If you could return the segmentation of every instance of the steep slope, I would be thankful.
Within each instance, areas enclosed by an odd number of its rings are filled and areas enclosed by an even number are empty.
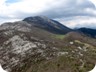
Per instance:
[[[67,28],[68,27],[63,26],[56,21],[51,20],[47,18],[43,17],[44,19],[36,17],[37,18],[31,17],[34,19],[28,18],[29,20],[31,19],[32,21],[26,21],[27,18],[26,18],[22,21],[15,22],[11,23],[5,23],[0,26],[0,63],[3,67],[5,69],[9,71],[10,72],[87,72],[87,71],[92,69],[93,68],[96,61],[96,39],[94,39],[83,34],[78,32],[74,32],[73,30],[70,32],[71,29]],[[54,28],[57,30],[56,32],[54,29]],[[60,31],[62,33],[57,33]],[[51,29],[51,31],[47,30],[50,29]],[[65,34],[66,33],[68,34]]]
[[[29,17],[24,19],[23,21],[25,21],[37,27],[42,28],[53,33],[60,34],[65,34],[71,31],[73,31],[60,23],[56,21],[43,16],[36,16],[34,17]]]
[[[53,46],[52,43],[53,45],[52,39],[50,38],[52,34],[48,32],[41,29],[35,27],[31,27],[30,24],[27,23],[22,21],[18,21],[20,22],[8,23],[6,23],[0,26],[0,62],[4,69],[6,69],[10,72],[20,72],[20,67],[21,69],[23,65],[24,67],[28,62],[29,64],[30,60],[34,63],[35,61],[37,62],[39,60],[43,61],[41,60],[45,59],[43,60],[47,59],[50,59],[51,57],[52,56],[48,55],[48,52],[50,52],[50,54],[56,50]]]

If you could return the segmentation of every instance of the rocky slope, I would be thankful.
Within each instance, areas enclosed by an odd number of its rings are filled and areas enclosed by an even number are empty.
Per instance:
[[[43,17],[35,16],[37,17],[30,17],[26,18],[22,21],[11,23],[5,23],[0,26],[0,62],[3,68],[7,70],[9,72],[87,72],[87,71],[92,69],[93,68],[96,61],[96,39],[94,38],[89,37],[84,34],[78,32],[70,29],[56,21]]]

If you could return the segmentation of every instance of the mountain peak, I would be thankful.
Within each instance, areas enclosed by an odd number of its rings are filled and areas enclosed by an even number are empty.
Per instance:
[[[53,33],[62,34],[64,34],[70,31],[71,31],[71,29],[65,26],[57,21],[50,19],[45,16],[36,16],[32,17],[28,17],[23,20],[24,21],[25,21],[30,24],[37,27],[44,29]]]
[[[34,16],[34,18],[39,18],[46,19],[50,19],[48,17],[40,15],[41,16]]]
[[[32,20],[31,21],[43,20],[49,20],[49,18],[45,16],[36,16],[32,17],[28,17],[23,20],[24,21],[28,20],[28,21]]]

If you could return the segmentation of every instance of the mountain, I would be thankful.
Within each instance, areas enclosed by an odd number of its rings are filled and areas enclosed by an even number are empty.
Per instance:
[[[48,18],[44,16],[37,16],[33,17],[28,17],[23,20],[24,21],[28,22],[28,23],[40,28],[44,29],[53,33],[60,34],[64,34],[69,32],[72,31],[71,29],[67,27],[56,21]]]
[[[91,37],[96,38],[96,29],[85,28],[81,28],[76,30],[78,31],[85,34],[86,35]]]
[[[81,32],[70,29],[56,21],[53,20],[46,17],[37,16],[35,17],[28,17],[21,21],[15,22],[12,23],[12,22],[5,23],[0,26],[0,63],[4,69],[5,69],[9,72],[87,72],[93,68],[96,62],[96,39],[88,36]]]

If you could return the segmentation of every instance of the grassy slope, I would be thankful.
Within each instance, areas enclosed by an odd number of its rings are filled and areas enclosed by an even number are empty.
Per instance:
[[[20,72],[86,72],[92,69],[94,66],[96,58],[96,47],[91,45],[91,44],[86,43],[79,40],[76,40],[73,38],[68,37],[68,34],[67,36],[63,35],[55,35],[55,37],[53,34],[52,38],[54,36],[54,37],[57,42],[58,43],[54,44],[57,48],[58,47],[60,52],[68,52],[68,54],[62,55],[54,58],[50,60],[43,60],[41,59],[40,61],[33,63],[35,64],[31,63],[33,64],[29,63],[30,64],[32,64],[26,68],[24,65],[23,69],[26,69]],[[82,50],[85,48],[83,47],[87,47],[87,51]],[[70,42],[71,41],[75,44],[70,44]],[[81,50],[77,47],[81,47],[82,48]]]
[[[93,44],[91,43],[96,41],[95,39],[91,39],[90,37],[90,39],[86,37],[74,34],[60,35],[56,35],[55,33],[55,35],[43,30],[35,29],[34,30],[32,33],[24,33],[26,37],[28,37],[30,41],[30,36],[34,36],[40,39],[51,41],[49,45],[52,46],[54,46],[58,48],[60,52],[68,52],[68,54],[66,54],[59,56],[52,58],[54,59],[49,60],[45,60],[45,59],[38,56],[39,55],[29,57],[24,60],[24,62],[25,64],[21,66],[23,67],[19,68],[18,67],[18,66],[12,69],[14,70],[11,72],[86,72],[92,69],[93,68],[96,61],[96,48],[95,44],[91,45]],[[87,46],[87,50],[86,52],[82,50],[78,49],[78,47],[84,48],[82,47],[84,47]],[[74,42],[74,44],[70,44],[70,42]],[[40,59],[36,61],[35,60],[36,58]],[[51,44],[51,42],[56,42],[53,44]],[[82,57],[79,53],[83,54],[83,55]],[[20,33],[21,32],[17,32],[16,34]],[[40,32],[37,32],[38,31]]]

